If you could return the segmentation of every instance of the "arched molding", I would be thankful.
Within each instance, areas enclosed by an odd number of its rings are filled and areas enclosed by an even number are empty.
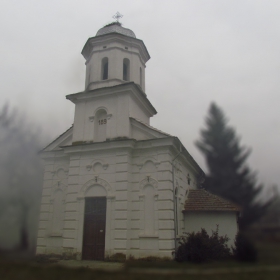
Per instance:
[[[83,237],[84,221],[85,201],[86,203],[85,197],[87,197],[88,191],[92,194],[96,194],[94,189],[92,193],[90,188],[98,187],[95,189],[102,188],[106,194],[107,205],[106,214],[106,225],[105,248],[105,252],[112,250],[112,246],[111,242],[114,238],[114,233],[111,229],[112,214],[115,208],[115,196],[109,183],[103,179],[97,177],[99,176],[93,176],[95,178],[90,180],[84,184],[79,192],[77,197],[78,211],[78,223],[76,244],[78,252],[82,252]]]
[[[107,108],[103,106],[99,106],[96,110],[95,108],[94,114],[91,116],[89,116],[90,123],[91,122],[93,122],[96,117],[97,113],[101,110],[104,110],[106,112],[106,116],[107,120],[111,119],[112,115],[113,114],[108,114],[108,110]]]
[[[97,113],[101,110],[107,111],[105,112],[108,113],[108,109],[107,108],[103,106],[99,106],[99,107],[95,109],[94,114],[95,117]]]
[[[144,193],[144,188],[149,185],[153,187],[155,190],[155,200],[159,199],[158,198],[158,182],[154,179],[149,176],[148,176],[140,182],[140,184],[139,188],[140,192],[139,197],[141,201],[145,196]]]
[[[156,158],[152,157],[145,157],[147,158],[143,158],[137,165],[140,170],[141,170],[144,165],[148,162],[150,162],[148,161],[152,162],[155,166],[157,169],[160,164],[161,163],[157,161]]]
[[[58,191],[62,191],[63,195],[63,197],[62,202],[64,203],[65,201],[67,185],[64,183],[68,176],[68,168],[67,168],[64,166],[57,166],[53,172],[53,181],[51,193],[50,200],[49,200],[51,204],[53,204],[55,196],[55,193]],[[61,179],[58,175],[58,174],[60,170],[64,170],[62,171],[66,174]]]
[[[99,163],[103,168],[103,170],[107,170],[108,166],[109,166],[108,162],[102,159],[97,159],[93,161],[92,160],[91,164],[87,165],[86,168],[89,172],[92,168],[93,169],[94,166]]]
[[[139,237],[144,238],[158,238],[158,182],[154,179],[148,176],[140,182],[139,190],[140,190],[139,194],[140,210],[140,228]],[[153,189],[152,195],[149,190]],[[151,224],[151,218],[153,222]]]
[[[99,178],[97,177],[99,176],[95,176],[95,178],[90,180],[82,186],[82,187],[78,195],[77,199],[84,199],[89,188],[96,186],[102,186],[106,191],[106,196],[107,198],[111,198],[115,197],[113,195],[112,189],[109,183],[103,179]]]
[[[64,184],[60,182],[62,181],[58,181],[57,183],[53,185],[51,193],[50,202],[52,204],[53,204],[55,196],[55,194],[57,191],[61,191],[63,194],[62,202],[65,203],[66,192],[67,186]]]
[[[52,172],[51,170],[51,173],[54,179],[55,175],[58,179],[59,178],[58,175],[58,174],[60,170],[63,170],[64,174],[65,172],[65,179],[66,177],[67,178],[69,170],[66,166],[63,166],[59,165],[61,166],[56,166]],[[64,178],[60,178],[60,179],[64,179]]]

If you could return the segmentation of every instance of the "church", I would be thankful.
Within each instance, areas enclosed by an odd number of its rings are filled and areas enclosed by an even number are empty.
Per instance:
[[[41,151],[40,155],[44,162],[44,178],[37,243],[37,254],[49,255],[53,254],[75,258],[79,260],[103,260],[117,253],[138,258],[152,256],[173,258],[181,236],[187,232],[198,231],[204,227],[210,234],[219,224],[219,234],[223,235],[227,234],[232,245],[238,229],[237,218],[240,209],[231,203],[202,189],[201,185],[205,174],[177,137],[170,135],[151,126],[150,119],[158,112],[149,100],[145,90],[145,68],[150,56],[144,42],[137,38],[133,31],[124,27],[117,21],[100,28],[94,37],[88,39],[82,51],[86,66],[85,91],[65,96],[75,107],[74,124],[66,131]]]

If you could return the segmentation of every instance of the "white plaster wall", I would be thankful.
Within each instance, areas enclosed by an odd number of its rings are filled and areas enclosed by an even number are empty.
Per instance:
[[[133,152],[132,181],[132,198],[131,221],[131,254],[137,257],[155,256],[172,258],[172,252],[174,249],[174,222],[173,205],[172,178],[169,149],[165,148],[150,148],[148,149],[140,149]],[[147,186],[154,186],[155,195],[153,205],[149,206],[154,209],[154,222],[153,232],[150,232],[145,229],[145,215],[147,211],[147,205],[145,206],[146,197],[145,188]]]
[[[129,98],[129,117],[132,117],[141,121],[149,125],[150,123],[150,118],[148,112],[145,112],[145,111],[141,105],[141,101],[136,101],[131,95]]]
[[[105,42],[93,47],[93,51],[90,57],[86,63],[86,89],[88,88],[90,90],[106,86],[110,83],[110,87],[111,86],[127,82],[123,80],[123,59],[126,58],[130,60],[129,82],[130,80],[140,85],[140,66],[142,69],[142,88],[145,92],[145,65],[144,61],[140,57],[140,53],[138,49],[129,44],[129,42],[125,43],[119,42]],[[102,74],[101,72],[102,64],[102,60],[104,57],[108,57],[109,66],[108,71],[108,79],[102,81]],[[103,81],[100,83],[98,82]]]
[[[84,141],[85,120],[86,117],[89,117],[87,113],[86,115],[85,112],[86,102],[80,102],[77,104],[75,104],[74,124],[73,133],[72,143],[79,141]],[[93,132],[93,128],[92,126],[92,130]],[[89,123],[88,125],[90,125]]]
[[[75,107],[75,113],[73,135],[73,143],[81,141],[94,142],[98,141],[98,139],[94,134],[96,121],[95,121],[97,110],[104,109],[107,113],[106,136],[107,139],[112,139],[122,137],[131,138],[131,126],[129,117],[133,117],[149,125],[149,113],[145,111],[141,103],[141,100],[137,100],[132,97],[132,93],[128,92],[121,92],[109,95],[100,96],[98,99],[93,98],[78,102]]]
[[[154,146],[152,142],[138,142],[136,149],[114,147],[114,141],[107,150],[102,148],[105,144],[100,143],[100,150],[83,151],[63,155],[63,151],[57,152],[46,161],[45,176],[41,214],[37,253],[63,253],[76,254],[77,258],[81,258],[82,250],[84,211],[84,196],[106,195],[107,199],[105,255],[111,255],[118,252],[137,257],[153,256],[166,257],[171,257],[174,250],[174,210],[173,195],[172,162],[174,155],[168,146],[158,144]],[[62,236],[47,236],[48,224],[50,219],[51,207],[50,199],[52,191],[58,182],[58,178],[53,178],[54,172],[59,165],[65,165],[68,170],[65,197],[63,231]],[[145,189],[146,185],[153,187],[150,209],[154,211],[153,220],[147,223],[153,223],[152,231],[146,230],[145,225]],[[180,194],[183,202],[185,190],[189,187],[183,175],[188,171],[187,167],[181,166],[176,172],[175,177],[181,190]],[[83,108],[89,108],[90,113],[96,108],[98,108],[98,104],[84,104]],[[95,108],[90,109],[91,105]]]
[[[177,229],[177,240],[179,240],[181,235],[185,232],[185,227],[184,216],[182,212],[184,208],[184,204],[186,199],[186,194],[189,189],[196,189],[199,187],[198,182],[198,171],[192,166],[190,162],[186,162],[186,161],[181,155],[173,162],[174,166],[175,188],[178,188],[178,192],[176,197],[177,201],[177,221],[178,225]],[[175,158],[177,154],[175,152],[172,156],[172,158]]]
[[[63,241],[63,246],[73,248],[73,252],[77,252],[77,257],[80,258],[82,251],[83,228],[84,208],[84,196],[102,196],[106,193],[107,201],[106,224],[106,231],[105,254],[110,255],[117,252],[127,253],[129,249],[127,245],[129,241],[128,234],[128,217],[129,213],[128,209],[129,197],[129,169],[130,155],[129,151],[123,150],[111,149],[107,151],[100,151],[90,152],[73,155],[71,159],[69,171],[69,196],[66,202],[66,217],[71,216],[71,212],[74,218],[71,224],[71,228],[65,228],[64,233],[66,237]],[[83,194],[85,186],[90,188]],[[101,192],[101,188],[106,188],[106,192]],[[98,188],[99,192],[95,193]]]
[[[144,131],[139,130],[136,128],[131,127],[131,138],[133,139],[142,140],[146,140],[151,139],[151,138],[150,134],[149,134]]]
[[[129,101],[126,94],[117,94],[113,95],[100,97],[98,100],[89,100],[81,102],[76,104],[74,124],[73,143],[80,141],[96,142],[96,138],[94,134],[94,119],[91,119],[91,117],[95,117],[96,112],[100,109],[104,109],[108,113],[107,121],[107,125],[106,138],[109,139],[120,137],[130,137],[129,105]]]
[[[37,254],[46,254],[51,253],[62,254],[63,230],[58,230],[58,226],[54,223],[57,223],[57,219],[53,215],[55,200],[55,194],[60,192],[62,192],[62,204],[60,208],[61,211],[64,212],[64,206],[66,192],[68,181],[68,175],[69,161],[67,157],[63,154],[63,151],[57,151],[52,153],[49,157],[44,159],[44,177],[40,213],[39,224],[37,242],[37,248],[36,250]],[[62,224],[60,228],[64,227],[63,215],[64,213],[61,214]]]
[[[184,216],[185,228],[185,232],[197,232],[201,230],[201,228],[205,228],[208,234],[212,234],[212,230],[216,230],[217,225],[219,225],[219,235],[227,235],[230,239],[228,243],[229,247],[234,245],[234,240],[238,230],[237,220],[235,212],[200,212],[196,213],[192,212],[193,213],[185,213]]]

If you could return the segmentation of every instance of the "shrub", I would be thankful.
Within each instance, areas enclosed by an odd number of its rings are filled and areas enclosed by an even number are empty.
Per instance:
[[[229,239],[227,236],[218,236],[218,225],[216,229],[217,230],[213,231],[211,237],[207,234],[206,230],[202,228],[200,232],[194,233],[196,232],[188,233],[187,232],[186,236],[182,237],[179,243],[180,245],[177,251],[176,256],[176,260],[180,262],[187,261],[189,262],[200,263],[212,260],[220,260],[225,259],[230,257],[231,255],[230,249],[228,248],[227,243]]]
[[[106,258],[105,257],[105,261],[112,262],[125,262],[126,260],[126,255],[122,253],[116,253],[112,255]]]
[[[149,256],[147,257],[143,257],[138,259],[138,261],[145,262],[166,262],[171,260],[170,258],[166,257],[159,257],[153,256]]]
[[[235,239],[235,248],[232,248],[234,256],[238,261],[245,262],[253,262],[257,261],[257,251],[253,243],[241,233],[238,233]]]

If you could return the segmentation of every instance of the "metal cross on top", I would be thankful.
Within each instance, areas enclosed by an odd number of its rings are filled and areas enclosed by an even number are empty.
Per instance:
[[[115,18],[118,23],[120,21],[118,20],[124,16],[122,15],[118,12],[113,16],[114,20]]]

